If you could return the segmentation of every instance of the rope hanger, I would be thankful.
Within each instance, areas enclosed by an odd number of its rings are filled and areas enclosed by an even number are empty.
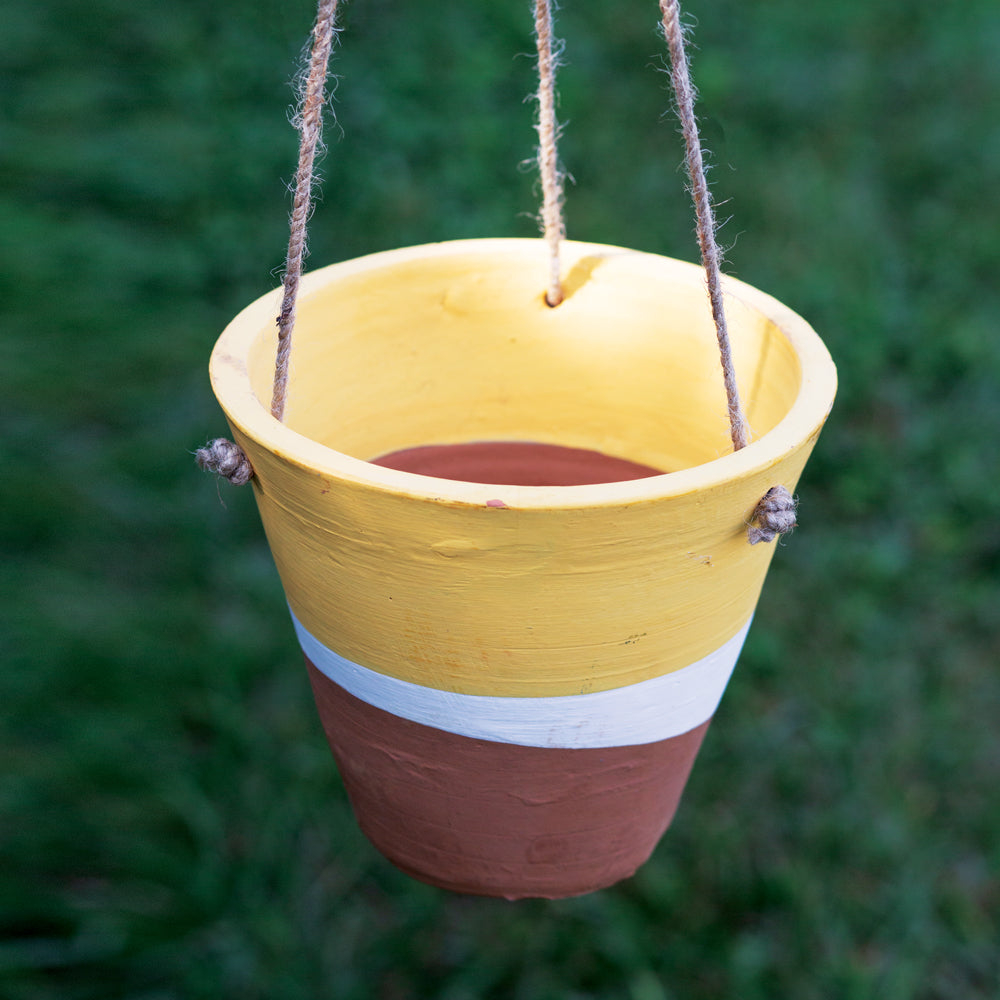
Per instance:
[[[307,75],[294,122],[301,136],[280,313],[271,412],[276,419],[282,422],[287,398],[290,356],[308,220],[311,211],[315,156],[321,139],[325,89],[339,0],[318,0]],[[690,78],[678,0],[659,0],[663,32],[669,51],[671,81],[685,145],[687,171],[696,215],[698,240],[718,342],[734,452],[748,445],[750,436],[736,384],[721,287],[721,255],[716,238],[716,225],[694,109],[695,91]],[[541,221],[549,258],[549,278],[544,300],[554,309],[563,301],[559,250],[566,233],[562,210],[563,190],[557,150],[559,128],[555,115],[555,59],[551,0],[535,0],[535,30],[539,72],[538,109],[538,161],[543,193]],[[796,501],[784,486],[771,487],[752,513],[747,533],[750,544],[770,541],[794,528]],[[239,445],[219,437],[195,452],[198,465],[242,486],[252,478],[253,469]]]
[[[278,320],[278,343],[272,394],[271,413],[278,421],[283,421],[287,393],[292,335],[295,321],[297,296],[305,250],[307,222],[312,208],[312,187],[315,157],[322,135],[322,115],[325,104],[325,86],[334,35],[338,0],[319,0],[317,15],[312,34],[312,45],[307,78],[302,90],[300,107],[294,121],[300,132],[300,147],[290,225],[290,233],[283,284],[283,297]]]

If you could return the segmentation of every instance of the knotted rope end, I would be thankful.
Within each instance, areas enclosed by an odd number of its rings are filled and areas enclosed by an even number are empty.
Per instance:
[[[791,532],[797,525],[796,517],[797,499],[783,486],[779,485],[771,487],[755,507],[748,524],[747,531],[748,542],[752,545],[762,542],[771,542],[777,537]]]
[[[236,444],[224,438],[218,438],[211,441],[204,447],[197,449],[195,456],[197,463],[201,468],[214,473],[226,479],[236,486],[241,486],[250,481],[254,474],[252,466],[244,451]]]

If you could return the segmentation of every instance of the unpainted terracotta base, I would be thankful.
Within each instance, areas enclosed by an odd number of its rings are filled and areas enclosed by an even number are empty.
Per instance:
[[[437,886],[459,892],[515,899],[529,897],[559,898],[601,889],[631,875],[649,856],[672,819],[709,721],[678,737],[640,746],[588,749],[542,749],[468,738],[399,718],[353,697],[306,660],[320,717],[361,828],[380,851],[406,873]]]
[[[629,481],[662,474],[661,470],[591,450],[539,443],[498,441],[412,447],[388,454],[374,460],[374,465],[452,480],[499,485],[547,486],[569,486]]]

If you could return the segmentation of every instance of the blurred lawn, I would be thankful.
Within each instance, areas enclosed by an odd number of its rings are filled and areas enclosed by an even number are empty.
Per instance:
[[[772,293],[809,318],[828,342],[842,376],[838,405],[800,486],[803,527],[778,552],[744,657],[717,716],[673,829],[635,880],[580,900],[515,904],[450,896],[400,876],[358,834],[323,739],[251,496],[199,473],[189,451],[225,428],[208,386],[206,362],[217,332],[240,307],[272,286],[282,257],[296,138],[286,123],[290,78],[313,16],[311,2],[12,0],[0,32],[0,289],[2,340],[0,728],[0,994],[13,1000],[251,998],[553,998],[994,998],[1000,995],[1000,511],[996,430],[1000,420],[1000,230],[993,201],[1000,168],[1000,9],[994,1],[689,2],[698,23],[694,66],[717,197],[727,200],[730,272]],[[535,233],[532,118],[529,2],[356,0],[346,9],[336,113],[311,242],[315,266],[379,249],[445,238]],[[570,235],[692,258],[695,252],[674,124],[659,119],[668,104],[653,0],[564,0],[557,27],[568,43],[561,87]]]

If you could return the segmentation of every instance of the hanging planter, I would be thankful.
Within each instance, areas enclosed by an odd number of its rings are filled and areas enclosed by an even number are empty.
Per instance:
[[[404,248],[326,267],[302,278],[283,420],[271,415],[278,292],[252,303],[225,329],[212,354],[210,378],[246,466],[303,651],[321,718],[360,825],[375,845],[405,872],[447,889],[512,898],[570,896],[609,885],[636,871],[665,831],[742,645],[775,547],[747,540],[773,537],[767,509],[774,486],[792,492],[834,399],[836,375],[827,350],[807,322],[764,293],[737,281],[723,281],[731,358],[754,441],[734,453],[704,270],[672,259],[603,245],[562,242],[558,307],[550,307],[542,281],[550,255],[543,241],[486,239]]]
[[[371,840],[402,869],[447,888],[506,896],[574,894],[614,883],[643,862],[670,821],[701,740],[743,642],[774,546],[747,544],[747,525],[759,500],[775,482],[793,489],[833,400],[836,374],[825,347],[802,319],[763,293],[735,281],[726,283],[733,350],[757,440],[729,455],[725,403],[702,271],[690,264],[610,247],[569,243],[566,300],[552,310],[537,283],[545,249],[534,240],[481,240],[392,251],[324,268],[303,279],[285,423],[269,415],[277,299],[269,294],[241,313],[220,338],[211,360],[212,383],[236,439],[254,467],[253,489],[307,661],[321,717],[360,823]],[[612,459],[647,478],[582,485],[503,485],[511,479],[603,478]],[[521,448],[522,468],[512,474],[503,449],[469,442],[525,442],[564,448],[565,463],[545,463],[546,448]],[[393,452],[403,472],[373,462]],[[419,474],[444,472],[463,481]]]

